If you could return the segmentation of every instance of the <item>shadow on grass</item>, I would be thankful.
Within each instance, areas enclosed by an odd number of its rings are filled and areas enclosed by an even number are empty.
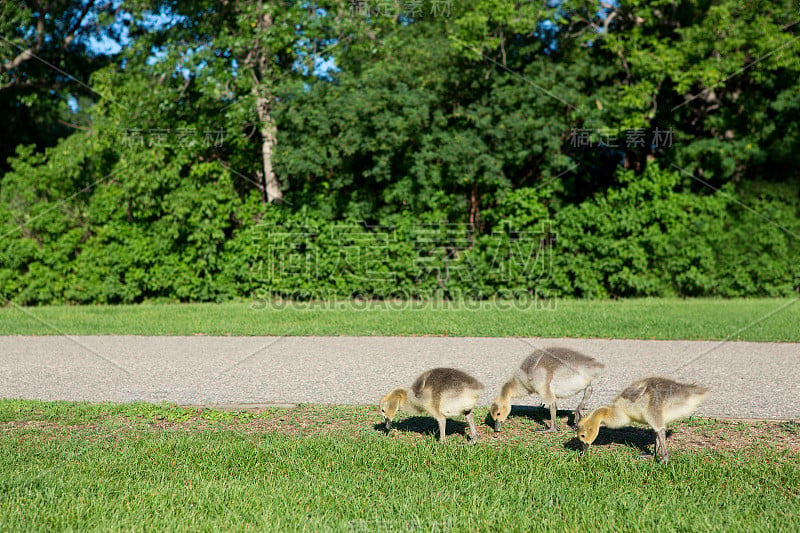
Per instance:
[[[429,435],[435,439],[439,439],[438,430],[438,423],[433,417],[413,416],[400,420],[396,420],[392,422],[391,428],[396,429],[402,432],[413,432],[425,435]],[[455,420],[447,419],[446,426],[445,435],[469,435],[468,423]],[[385,423],[374,424],[374,429],[381,432],[388,433],[385,427]]]
[[[619,444],[636,448],[643,454],[648,454],[653,452],[655,439],[652,429],[630,426],[617,429],[612,429],[602,426],[598,435],[591,447],[606,446],[614,444]],[[564,444],[564,448],[573,451],[582,451],[582,442],[575,436]],[[667,429],[666,436],[668,440],[673,432]]]
[[[506,422],[514,418],[526,418],[535,422],[545,429],[549,428],[550,413],[549,408],[542,406],[532,406],[512,405],[511,411]],[[571,428],[574,424],[574,410],[557,410],[556,414],[560,431],[564,429],[564,425],[560,419],[567,417],[567,425]],[[484,421],[490,428],[494,429],[494,421],[488,412]]]

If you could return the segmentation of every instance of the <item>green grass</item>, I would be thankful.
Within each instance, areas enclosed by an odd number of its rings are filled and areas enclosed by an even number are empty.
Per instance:
[[[97,405],[0,400],[0,530],[105,530],[422,531],[707,530],[800,530],[800,479],[797,424],[749,424],[699,419],[677,425],[668,441],[673,459],[667,466],[636,459],[640,450],[625,437],[581,455],[570,447],[571,433],[537,434],[538,415],[511,417],[503,434],[493,434],[481,423],[482,442],[476,446],[461,446],[463,422],[450,423],[447,446],[438,445],[428,420],[410,419],[387,435],[375,429],[378,419],[375,407],[303,406],[291,410],[269,409],[258,412],[227,412],[147,405]],[[688,446],[701,438],[708,445]],[[770,436],[763,443],[751,435]]]
[[[602,338],[777,341],[800,342],[800,306],[797,299],[747,299],[721,300],[637,299],[618,301],[557,301],[554,309],[545,310],[516,305],[512,302],[455,303],[438,301],[413,303],[403,302],[289,304],[255,305],[249,302],[214,304],[149,304],[130,306],[70,306],[27,308],[12,306],[0,309],[0,335],[111,334],[166,335],[395,335],[590,337]]]

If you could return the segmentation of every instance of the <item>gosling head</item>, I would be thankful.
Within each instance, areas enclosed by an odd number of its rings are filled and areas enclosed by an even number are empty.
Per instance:
[[[505,402],[496,400],[491,405],[490,410],[490,414],[495,423],[494,428],[495,432],[499,432],[503,423],[504,423],[511,411],[511,406],[509,402]]]
[[[585,452],[598,436],[600,424],[596,417],[588,416],[588,417],[581,419],[577,426],[576,430],[578,439],[582,442],[582,447]]]
[[[380,402],[380,410],[387,430],[389,430],[393,419],[407,395],[405,391],[401,389],[396,389],[383,397]]]

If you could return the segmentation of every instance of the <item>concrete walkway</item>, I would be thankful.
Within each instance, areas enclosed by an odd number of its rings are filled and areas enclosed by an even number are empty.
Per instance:
[[[606,363],[606,375],[597,381],[589,408],[610,400],[629,382],[648,375],[661,375],[708,385],[713,393],[696,413],[705,416],[747,418],[800,419],[800,344],[697,341],[651,341],[629,340],[416,337],[225,337],[49,336],[36,337],[0,336],[0,397],[57,400],[173,402],[196,405],[290,403],[376,404],[380,396],[396,385],[409,385],[420,371],[436,366],[459,367],[481,380],[488,389],[478,404],[488,406],[506,378],[535,347],[563,346],[579,350]],[[537,396],[514,401],[521,405],[539,405]],[[558,408],[573,408],[578,402],[577,396]]]

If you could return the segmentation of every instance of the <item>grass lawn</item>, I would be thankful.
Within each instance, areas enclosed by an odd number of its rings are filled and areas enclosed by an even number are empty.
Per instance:
[[[429,335],[472,336],[583,337],[645,339],[734,340],[800,342],[800,305],[796,299],[743,299],[725,300],[703,299],[642,299],[615,301],[557,300],[545,309],[507,301],[474,303],[430,302],[408,302],[263,304],[250,302],[214,304],[149,304],[130,306],[70,306],[23,308],[12,305],[0,309],[0,335],[119,334],[159,335]]]
[[[602,430],[597,445],[584,454],[576,451],[571,431],[549,434],[535,433],[546,413],[542,409],[516,410],[499,435],[480,422],[481,442],[476,446],[463,446],[464,419],[448,422],[448,445],[437,444],[434,421],[424,418],[396,419],[396,427],[388,435],[381,432],[376,407],[317,406],[232,412],[149,404],[106,405],[0,400],[0,530],[97,530],[414,531],[717,530],[800,531],[800,426],[796,423],[743,422],[691,419],[674,425],[667,441],[673,456],[668,466],[637,458],[643,448],[651,447],[652,435],[644,429]],[[476,420],[484,422],[486,410],[476,411]]]

